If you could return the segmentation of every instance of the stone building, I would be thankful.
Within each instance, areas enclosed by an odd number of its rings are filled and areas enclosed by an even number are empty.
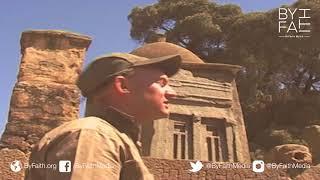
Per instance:
[[[284,170],[268,170],[264,173],[254,173],[249,169],[216,169],[204,168],[197,173],[190,173],[190,162],[195,159],[204,160],[203,163],[210,161],[233,162],[233,161],[246,162],[250,161],[245,129],[234,78],[240,67],[222,64],[204,64],[202,60],[189,51],[173,44],[162,42],[148,44],[135,50],[131,53],[143,56],[152,57],[179,53],[183,59],[183,69],[175,76],[170,79],[170,83],[180,95],[170,104],[172,112],[168,120],[161,119],[143,127],[143,155],[148,156],[143,158],[144,162],[157,179],[289,179],[289,174]],[[34,30],[23,32],[21,38],[21,62],[18,76],[11,98],[8,121],[0,142],[0,179],[24,179],[24,170],[17,172],[10,171],[10,165],[17,160],[23,164],[27,163],[31,148],[45,133],[67,121],[76,120],[79,115],[80,92],[75,85],[75,81],[81,70],[86,52],[91,42],[91,38],[87,36],[69,32],[52,30]],[[313,167],[302,174],[297,179],[320,177],[320,168]]]
[[[241,66],[223,64],[209,63],[205,63],[198,57],[190,51],[174,44],[165,42],[157,42],[153,43],[149,43],[131,52],[133,54],[150,58],[175,54],[181,54],[183,65],[179,73],[170,79],[170,84],[176,91],[178,95],[174,100],[170,102],[171,113],[168,120],[163,119],[155,121],[143,127],[143,155],[152,157],[170,159],[192,159],[208,161],[229,162],[250,162],[249,150],[242,112],[239,101],[235,80],[236,73],[240,70]]]
[[[45,133],[65,122],[77,119],[79,116],[80,92],[75,84],[76,79],[81,71],[86,52],[91,42],[91,38],[84,35],[64,31],[50,30],[32,30],[23,32],[20,39],[21,51],[21,61],[18,75],[11,98],[8,120],[4,133],[2,135],[0,143],[0,179],[22,179],[24,174],[24,170],[17,173],[10,171],[10,163],[14,160],[20,160],[21,163],[27,163],[32,146],[40,140]]]

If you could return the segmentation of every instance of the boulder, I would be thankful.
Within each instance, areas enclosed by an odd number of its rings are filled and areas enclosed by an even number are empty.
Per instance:
[[[303,131],[302,135],[304,140],[308,143],[311,150],[311,152],[313,156],[313,161],[315,164],[319,164],[320,162],[320,129],[320,125],[312,125],[307,127],[303,130]]]
[[[309,150],[309,148],[303,145],[295,144],[286,144],[282,145],[276,146],[268,152],[265,156],[265,161],[269,162],[280,163],[306,163],[311,164],[312,162],[312,156]]]

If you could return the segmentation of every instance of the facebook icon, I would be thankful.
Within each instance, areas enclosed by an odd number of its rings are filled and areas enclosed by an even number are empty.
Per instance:
[[[67,160],[60,160],[59,163],[59,172],[71,172],[71,161]]]

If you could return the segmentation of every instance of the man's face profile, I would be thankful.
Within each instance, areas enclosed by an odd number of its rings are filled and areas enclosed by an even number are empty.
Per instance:
[[[168,76],[158,69],[154,68],[136,68],[134,75],[128,78],[128,88],[130,92],[129,98],[133,106],[136,110],[137,116],[143,116],[143,119],[152,119],[163,118],[168,116],[170,112],[168,103],[169,99],[176,96],[176,92],[169,86],[168,81],[169,81]]]

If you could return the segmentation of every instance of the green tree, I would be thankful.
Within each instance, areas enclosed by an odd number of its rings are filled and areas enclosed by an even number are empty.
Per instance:
[[[225,35],[235,18],[242,14],[240,7],[233,5],[219,5],[213,2],[209,2],[208,0],[159,0],[159,2],[153,5],[144,7],[145,8],[138,7],[134,8],[128,17],[132,25],[130,33],[132,38],[141,42],[147,42],[149,38],[157,34],[164,34],[168,41],[184,47],[192,51],[200,57],[207,60],[209,62],[217,62],[212,59],[218,59],[223,55],[225,42],[227,37]]]
[[[320,116],[317,109],[320,109],[319,102],[320,62],[319,34],[320,4],[315,1],[309,1],[301,0],[288,7],[295,8],[310,8],[311,24],[311,37],[299,39],[293,38],[279,38],[278,29],[278,8],[265,13],[252,13],[244,14],[238,18],[233,24],[228,34],[229,39],[226,43],[226,55],[227,59],[232,59],[231,63],[243,65],[245,68],[245,72],[241,74],[238,80],[240,95],[248,129],[249,140],[255,139],[258,132],[265,130],[269,132],[279,126],[290,126],[302,128],[307,125],[312,124],[319,124]]]

